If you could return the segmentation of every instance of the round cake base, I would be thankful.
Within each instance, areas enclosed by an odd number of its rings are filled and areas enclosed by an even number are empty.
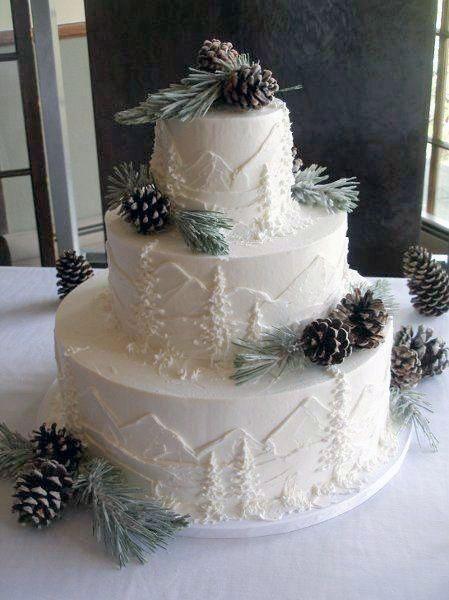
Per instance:
[[[194,524],[178,533],[181,536],[193,538],[215,538],[219,539],[257,537],[287,533],[309,527],[341,515],[364,503],[379,491],[397,474],[404,460],[410,444],[411,434],[411,426],[402,431],[398,439],[398,451],[392,459],[367,476],[366,481],[356,493],[337,496],[332,503],[322,506],[317,506],[307,511],[289,515],[275,521],[268,520],[264,521],[234,520],[213,524]],[[37,423],[57,421],[59,416],[53,411],[59,392],[58,384],[56,380],[47,393],[38,410]]]

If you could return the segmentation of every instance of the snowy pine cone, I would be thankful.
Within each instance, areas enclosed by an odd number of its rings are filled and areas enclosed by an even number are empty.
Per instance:
[[[136,190],[132,195],[124,198],[121,203],[119,212],[124,220],[134,225],[139,233],[146,234],[161,230],[168,224],[170,204],[169,200],[161,194],[153,184],[149,184]]]
[[[376,347],[384,340],[384,327],[388,318],[388,314],[381,299],[373,297],[373,290],[367,290],[364,294],[357,288],[352,292],[347,294],[332,313],[332,317],[341,319],[350,332],[350,338],[353,346],[367,349]]]
[[[249,66],[245,65],[233,71],[228,79],[223,86],[223,95],[225,100],[228,104],[237,105],[244,109],[259,109],[269,104],[274,98],[275,93],[279,90],[278,84],[271,71],[262,68],[259,63],[254,63]]]
[[[78,255],[74,250],[68,250],[60,257],[56,263],[58,295],[63,298],[79,285],[88,279],[93,276],[93,270],[89,262],[82,255]]]
[[[20,523],[29,524],[37,528],[46,527],[50,525],[52,521],[60,517],[61,512],[70,497],[73,482],[64,466],[53,460],[39,460],[29,472],[22,473],[17,477],[15,485],[14,503],[11,510],[19,514],[18,519]]]
[[[422,367],[417,352],[404,345],[393,346],[391,358],[391,385],[402,389],[414,387],[420,380],[422,376]]]
[[[233,61],[238,57],[239,53],[233,46],[232,42],[222,42],[216,38],[211,40],[205,40],[198,54],[197,61],[197,65],[198,69],[214,72],[223,68],[221,62]]]
[[[76,470],[83,452],[83,445],[81,441],[69,433],[65,427],[58,429],[55,422],[49,428],[44,422],[38,430],[33,431],[34,434],[31,439],[34,453],[36,457],[43,459],[53,459],[64,466],[68,472],[72,472]]]
[[[301,341],[304,353],[312,362],[324,365],[340,364],[345,358],[351,354],[352,348],[349,337],[349,330],[339,318],[328,318],[326,319],[318,319],[310,323],[304,330]]]
[[[435,337],[432,329],[420,325],[415,334],[413,328],[403,326],[395,335],[395,345],[404,345],[418,353],[419,358],[422,366],[423,376],[431,376],[442,373],[449,363],[449,349],[444,340],[440,337]]]
[[[449,310],[449,276],[442,266],[432,259],[431,254],[428,250],[420,246],[415,245],[410,247],[405,253],[403,259],[403,270],[408,280],[409,291],[412,296],[412,304],[420,313],[429,316],[439,316]]]

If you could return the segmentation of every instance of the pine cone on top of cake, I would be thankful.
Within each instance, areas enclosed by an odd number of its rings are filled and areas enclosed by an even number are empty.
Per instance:
[[[214,72],[223,68],[223,62],[230,61],[234,61],[239,56],[239,52],[234,48],[232,42],[222,42],[216,38],[211,40],[205,40],[198,54],[197,61],[197,67],[200,69]]]
[[[327,365],[340,364],[345,358],[351,354],[352,349],[350,339],[350,332],[348,327],[339,318],[318,319],[309,324],[304,330],[301,340],[304,353],[312,362],[322,365]]]

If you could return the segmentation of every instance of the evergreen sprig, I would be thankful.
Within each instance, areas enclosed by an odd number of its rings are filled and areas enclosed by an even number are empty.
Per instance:
[[[372,284],[366,281],[351,285],[353,292],[357,287],[364,294],[366,291],[371,290],[374,298],[381,299],[387,311],[391,316],[397,313],[399,309],[399,305],[392,291],[391,285],[386,279],[378,279]]]
[[[10,430],[5,423],[0,423],[0,478],[14,478],[27,464],[31,463],[34,457],[31,441],[26,439],[22,435],[15,431]]]
[[[424,412],[433,413],[431,404],[425,400],[422,394],[414,391],[396,388],[391,388],[390,393],[390,411],[393,419],[400,423],[402,428],[407,426],[410,422],[414,428],[419,445],[421,446],[420,433],[425,436],[430,449],[435,453],[438,449],[439,441],[430,429],[430,421]]]
[[[298,202],[302,204],[314,206],[320,206],[331,212],[341,211],[352,212],[357,206],[359,192],[357,188],[359,184],[355,177],[343,178],[333,182],[328,182],[329,175],[325,173],[326,167],[319,166],[313,163],[311,166],[298,170],[295,174],[295,181],[291,189],[293,198]]]
[[[263,334],[260,340],[254,342],[246,340],[239,340],[233,344],[242,351],[234,357],[234,371],[231,377],[238,385],[256,380],[265,375],[270,374],[277,378],[282,375],[286,368],[294,368],[299,370],[304,367],[306,360],[297,332],[289,327],[275,327]]]
[[[188,247],[194,251],[211,255],[225,255],[229,253],[229,246],[221,230],[224,229],[231,230],[233,226],[232,220],[220,212],[201,210],[191,210],[175,208],[172,217],[182,236]]]
[[[113,173],[108,178],[108,185],[107,192],[105,196],[109,210],[121,205],[122,200],[132,195],[138,189],[155,183],[148,165],[142,164],[136,169],[131,161],[130,163],[123,162],[113,167]]]
[[[97,540],[103,543],[106,550],[118,563],[121,568],[133,559],[143,564],[158,547],[165,547],[165,542],[180,529],[188,526],[188,516],[179,516],[165,509],[156,502],[143,497],[141,490],[129,486],[125,481],[121,470],[103,459],[95,458],[87,464],[74,483],[74,498],[78,504],[89,507],[93,513],[93,532]]]
[[[170,205],[170,220],[178,229],[189,248],[196,252],[217,256],[228,254],[229,246],[222,232],[223,229],[228,230],[233,229],[233,221],[222,213],[214,211],[181,209],[172,201]],[[108,203],[108,208],[112,209],[116,208],[126,199],[133,195],[137,189],[151,185],[157,187],[156,182],[148,166],[143,164],[139,168],[135,168],[133,163],[123,163],[113,168],[113,173],[109,178],[109,184],[106,196]]]

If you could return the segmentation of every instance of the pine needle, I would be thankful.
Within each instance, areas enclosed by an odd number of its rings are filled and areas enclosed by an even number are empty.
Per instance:
[[[400,423],[402,428],[406,427],[410,423],[413,425],[419,446],[421,447],[420,432],[426,439],[429,447],[433,452],[437,452],[439,441],[430,429],[430,422],[424,412],[433,413],[431,404],[425,400],[422,394],[409,390],[402,390],[398,388],[391,388],[390,393],[390,409],[393,419]]]
[[[220,255],[225,255],[229,253],[229,246],[221,230],[223,229],[230,230],[233,226],[232,220],[220,212],[197,210],[175,209],[173,213],[173,219],[189,248],[194,251],[215,256]]]
[[[122,200],[132,195],[138,188],[145,187],[150,184],[154,184],[154,180],[150,171],[149,166],[145,164],[141,164],[139,168],[135,168],[132,162],[128,163],[124,163],[114,166],[113,172],[108,178],[108,185],[107,192],[105,197],[108,202],[108,209],[113,209],[120,205]]]
[[[254,342],[246,340],[239,340],[233,344],[242,351],[234,357],[234,372],[231,377],[238,385],[252,381],[269,374],[277,378],[282,375],[286,368],[292,368],[303,369],[305,362],[305,357],[296,331],[288,327],[272,328],[269,332],[265,333],[259,341]]]
[[[127,484],[120,469],[112,465],[103,459],[95,458],[90,461],[74,483],[75,500],[78,504],[90,507],[93,512],[93,533],[98,542],[102,542],[106,550],[118,563],[121,568],[133,559],[143,564],[158,547],[164,547],[167,540],[175,535],[176,531],[188,525],[188,517],[177,515],[165,509],[156,502],[145,498],[142,491]]]
[[[18,433],[10,430],[5,423],[0,423],[0,478],[15,478],[20,471],[29,463],[33,460],[33,451],[31,442]]]
[[[307,205],[316,206],[320,206],[332,213],[338,211],[352,212],[357,206],[359,192],[357,188],[359,184],[357,180],[353,177],[340,179],[334,182],[328,182],[329,175],[325,174],[326,168],[313,164],[311,166],[299,170],[295,175],[295,182],[292,187],[292,194],[294,199],[298,202]]]
[[[222,85],[229,75],[227,70],[212,72],[189,68],[189,74],[178,83],[172,84],[168,87],[150,95],[136,107],[116,113],[115,119],[119,124],[130,125],[139,125],[154,122],[159,119],[166,119],[175,118],[185,121],[204,116],[214,102],[218,100],[221,96]]]

